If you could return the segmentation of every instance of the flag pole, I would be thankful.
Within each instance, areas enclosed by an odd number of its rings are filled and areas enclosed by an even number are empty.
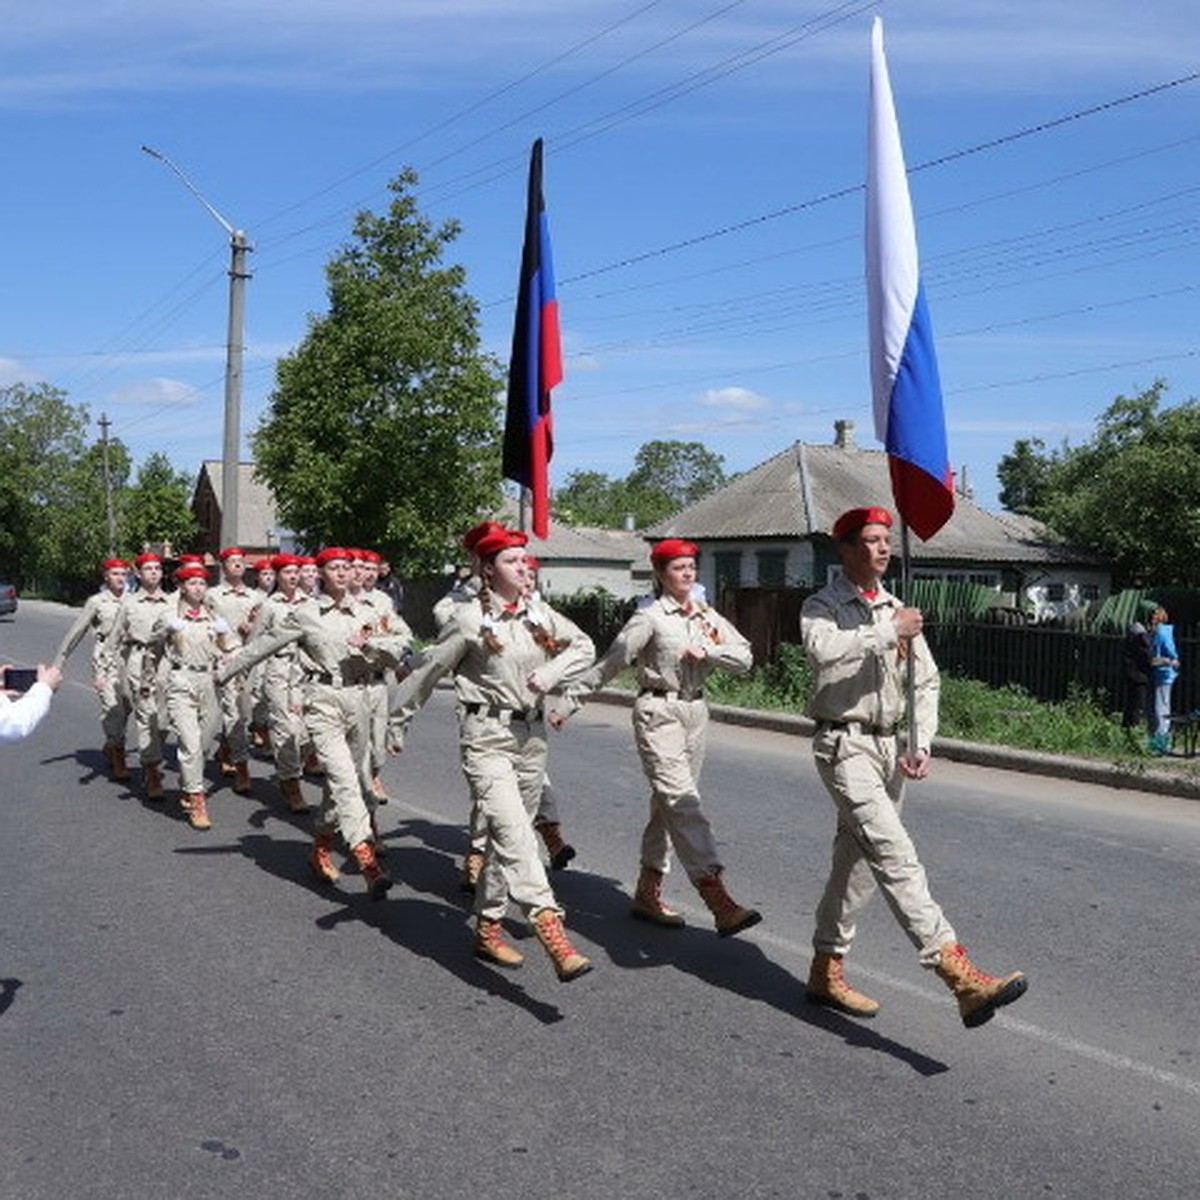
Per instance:
[[[915,758],[917,746],[916,687],[915,672],[914,639],[909,639],[905,656],[905,684],[907,731],[906,750],[909,756]],[[907,605],[910,592],[910,536],[908,524],[901,516],[900,521],[901,543],[901,599]]]

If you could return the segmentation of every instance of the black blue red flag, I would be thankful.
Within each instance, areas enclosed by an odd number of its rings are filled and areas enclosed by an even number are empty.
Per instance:
[[[553,453],[551,391],[563,378],[558,312],[551,249],[542,188],[542,139],[533,144],[529,173],[527,213],[508,382],[507,410],[503,451],[503,474],[530,492],[532,512],[531,529],[536,537],[545,539],[549,529],[549,463]]]

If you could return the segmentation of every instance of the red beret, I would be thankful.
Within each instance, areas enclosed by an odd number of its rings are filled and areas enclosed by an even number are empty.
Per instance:
[[[285,567],[300,566],[300,560],[298,556],[288,553],[280,553],[271,557],[268,563],[271,569],[277,572]]]
[[[878,524],[891,528],[894,519],[888,509],[880,506],[869,506],[849,510],[841,515],[833,525],[832,536],[835,541],[851,541],[863,527],[869,524]]]
[[[376,551],[372,549],[364,549],[358,552],[361,560],[371,563],[377,564],[382,561],[382,556]]]
[[[352,552],[346,548],[340,547],[325,547],[319,551],[315,557],[315,560],[318,566],[323,566],[333,560],[340,559],[349,562],[352,560]]]
[[[298,566],[312,565],[316,565],[316,558],[309,555],[304,555],[300,556],[296,556],[296,561]]]
[[[473,553],[477,552],[477,546],[480,541],[487,536],[505,528],[502,523],[494,520],[486,520],[473,527],[464,534],[462,541],[463,548]]]
[[[183,554],[178,557],[179,564],[195,563],[204,564],[204,556],[200,554],[193,554]]]
[[[219,552],[219,558],[223,561],[230,557],[235,556],[244,557],[244,552],[240,547],[234,546],[222,548]]]
[[[528,541],[527,535],[522,532],[507,529],[502,526],[487,534],[475,543],[473,551],[480,559],[491,558],[503,550],[515,547],[524,547]]]
[[[144,552],[136,557],[135,562],[135,566],[139,568],[149,563],[162,563],[161,556],[153,552]]]
[[[174,573],[174,577],[177,582],[182,582],[186,580],[195,578],[207,580],[207,572],[203,565],[194,563],[190,563],[180,566]]]
[[[529,570],[536,571],[540,569],[540,563],[538,559],[531,555],[526,554],[526,566]]]
[[[120,569],[127,570],[129,565],[125,560],[118,558],[108,558],[101,563],[101,571],[107,571],[113,569]]]
[[[698,548],[693,542],[679,538],[668,538],[659,542],[652,548],[650,556],[653,564],[660,565],[677,558],[698,556]]]

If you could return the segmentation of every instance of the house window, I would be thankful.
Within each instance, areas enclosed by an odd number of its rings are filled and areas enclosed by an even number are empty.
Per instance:
[[[1052,603],[1060,603],[1066,600],[1066,587],[1064,583],[1051,583],[1046,586],[1046,601]]]
[[[719,597],[724,587],[739,587],[741,583],[741,553],[734,551],[723,551],[714,553],[714,563],[716,590]]]
[[[1086,583],[1080,585],[1079,591],[1081,599],[1085,601],[1098,601],[1100,598],[1100,588],[1098,584],[1094,583]]]
[[[769,550],[757,551],[757,582],[760,587],[783,586],[785,582],[787,551]]]

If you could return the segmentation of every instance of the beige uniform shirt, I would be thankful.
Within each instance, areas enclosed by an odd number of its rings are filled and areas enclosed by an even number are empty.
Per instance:
[[[426,652],[423,663],[399,686],[392,711],[402,720],[426,702],[439,678],[454,671],[457,697],[462,704],[474,704],[510,712],[540,711],[543,697],[529,688],[527,679],[535,670],[547,691],[564,688],[574,682],[592,665],[595,651],[591,638],[570,620],[544,604],[530,604],[523,600],[509,607],[493,596],[486,612],[477,598],[474,603],[457,603],[452,620],[444,628],[437,643]],[[563,647],[556,652],[547,651],[535,638],[540,628]],[[490,650],[483,638],[489,630],[499,644],[499,650]]]
[[[115,644],[108,643],[125,595],[115,595],[107,586],[87,599],[79,615],[60,643],[53,662],[60,669],[89,629],[94,633],[93,668],[97,675],[111,674],[117,668],[118,658]]]
[[[125,660],[127,681],[133,689],[147,689],[156,685],[162,654],[161,639],[154,639],[155,625],[170,612],[173,599],[162,593],[152,596],[142,590],[124,597],[116,617],[110,637]]]
[[[391,618],[390,632],[378,628],[379,614],[349,598],[337,605],[327,594],[290,607],[277,621],[273,632],[257,637],[243,648],[218,673],[218,681],[222,681],[292,644],[297,644],[302,667],[307,675],[338,686],[366,682],[400,662],[412,641],[411,631],[400,618]],[[361,647],[348,645],[347,637],[364,630],[369,630],[369,640]]]
[[[178,601],[160,618],[152,637],[164,645],[166,658],[172,668],[185,669],[200,673],[212,670],[219,657],[234,646],[234,636],[230,633],[218,633],[214,628],[215,615],[203,605],[196,609],[190,609],[182,601]],[[183,628],[172,628],[172,620]]]
[[[643,605],[630,618],[609,649],[583,681],[585,688],[601,687],[627,666],[634,665],[638,688],[661,693],[677,693],[686,699],[701,694],[705,677],[718,667],[739,675],[747,673],[752,665],[752,652],[749,642],[729,621],[707,604],[694,602],[684,605],[665,595]],[[705,652],[703,659],[683,658],[687,646],[702,646]]]
[[[452,588],[433,605],[432,613],[439,635],[454,618],[460,606],[477,600],[480,588],[480,581],[477,575],[456,581]]]
[[[229,640],[231,647],[239,647],[249,640],[251,633],[267,597],[261,590],[243,585],[236,587],[223,582],[207,590],[205,603],[214,614],[223,618],[230,626]]]
[[[849,578],[843,575],[806,600],[801,611],[801,629],[803,644],[816,676],[808,713],[819,721],[855,722],[889,731],[900,724],[905,714],[905,666],[899,651],[900,640],[893,622],[902,602],[882,588],[869,600]],[[911,642],[914,657],[917,740],[917,750],[928,752],[937,729],[939,686],[938,671],[923,635]]]

